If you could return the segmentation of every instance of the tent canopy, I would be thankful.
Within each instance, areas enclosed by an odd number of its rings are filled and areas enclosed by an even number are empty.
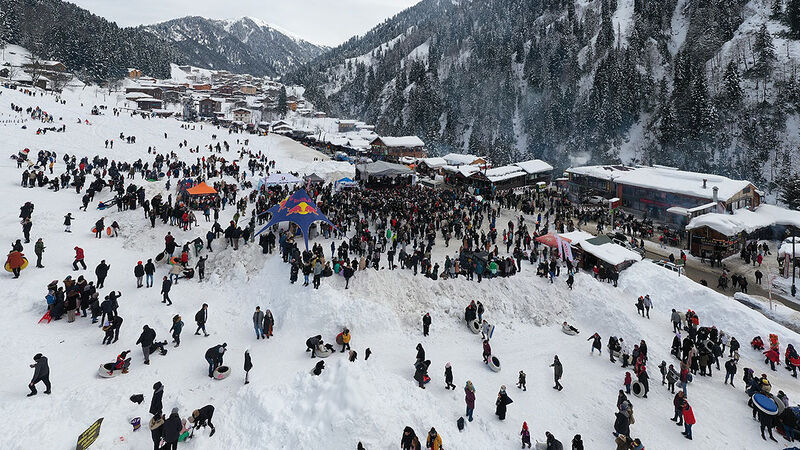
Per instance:
[[[324,182],[324,178],[323,178],[315,173],[306,176],[303,178],[307,181],[314,183]]]
[[[287,184],[300,183],[303,181],[290,173],[272,173],[263,179],[263,184],[266,184],[267,186],[276,185]]]
[[[372,163],[366,164],[358,167],[362,174],[362,176],[369,176],[380,177],[410,175],[414,172],[411,169],[404,165],[391,163],[384,161],[377,161]]]
[[[312,223],[318,221],[322,221],[334,226],[332,222],[321,212],[305,190],[301,189],[292,194],[282,201],[267,210],[273,216],[269,221],[256,235],[261,234],[274,224],[282,222],[288,222],[295,223],[302,231],[304,238],[306,249],[308,249],[308,239],[309,229]]]
[[[199,195],[216,194],[217,192],[215,189],[209,186],[204,182],[202,182],[197,185],[193,187],[187,189],[187,192],[191,195]]]

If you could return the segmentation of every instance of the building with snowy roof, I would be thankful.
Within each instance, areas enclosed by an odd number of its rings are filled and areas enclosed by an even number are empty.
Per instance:
[[[628,212],[664,223],[672,223],[683,227],[691,217],[713,212],[731,212],[744,208],[756,208],[761,202],[761,195],[753,184],[745,180],[736,180],[718,175],[685,171],[670,167],[660,166],[645,167],[645,166],[633,167],[618,165],[576,167],[567,169],[569,180],[567,185],[570,198],[574,201],[582,201],[591,196],[598,195],[608,198],[619,197],[623,209]]]
[[[540,183],[549,184],[552,174],[553,166],[541,160],[530,160],[488,169],[476,171],[469,176],[472,186],[481,189],[503,190],[526,186],[532,186]]]
[[[370,144],[372,158],[379,160],[397,161],[402,157],[425,158],[425,143],[417,136],[401,136],[397,137],[389,136],[379,136],[372,140]]]

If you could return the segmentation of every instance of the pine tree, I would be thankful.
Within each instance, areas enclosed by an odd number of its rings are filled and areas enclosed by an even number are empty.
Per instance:
[[[782,17],[783,13],[783,1],[781,0],[773,0],[772,6],[771,9],[771,18],[775,20],[779,19]]]
[[[738,70],[737,65],[734,61],[730,61],[727,66],[723,76],[724,90],[724,95],[723,104],[730,106],[737,105],[742,100],[743,92],[741,85],[741,81]]]
[[[788,0],[786,11],[786,20],[789,26],[791,35],[796,38],[800,38],[800,0]]]
[[[285,86],[282,86],[279,95],[278,100],[277,111],[282,117],[288,112],[287,95],[286,91]]]
[[[767,29],[766,24],[762,24],[755,37],[753,49],[757,56],[756,63],[753,68],[753,72],[757,77],[766,78],[772,73],[774,63],[776,59],[775,50],[771,35]]]
[[[800,210],[800,174],[796,174],[792,177],[789,177],[781,184],[779,196],[780,201],[787,205],[788,208],[795,210]]]

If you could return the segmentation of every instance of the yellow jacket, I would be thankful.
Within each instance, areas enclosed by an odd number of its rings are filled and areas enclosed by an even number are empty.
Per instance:
[[[349,332],[347,333],[343,333],[342,335],[342,339],[343,343],[349,343],[350,341],[351,336],[350,336]]]
[[[431,436],[429,435],[426,443],[428,448],[432,450],[440,450],[442,447],[442,441],[441,436],[437,434],[435,438],[434,438],[432,443],[431,441]]]

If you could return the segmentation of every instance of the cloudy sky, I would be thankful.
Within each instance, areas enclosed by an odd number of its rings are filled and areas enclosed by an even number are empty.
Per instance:
[[[289,31],[296,35],[312,42],[332,46],[342,43],[353,35],[362,34],[389,17],[414,4],[420,0],[203,0],[67,0],[122,26],[150,24],[189,15],[220,19],[237,18],[243,16],[256,17]]]

